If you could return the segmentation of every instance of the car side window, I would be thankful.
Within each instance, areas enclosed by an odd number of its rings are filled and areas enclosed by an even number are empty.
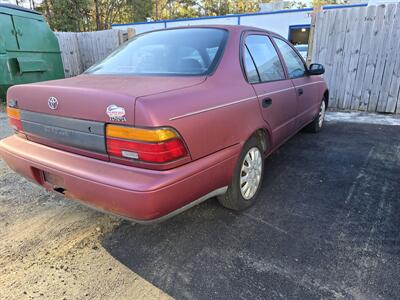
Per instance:
[[[303,60],[300,57],[293,49],[289,44],[282,40],[277,38],[273,38],[282,55],[286,64],[288,70],[288,74],[290,78],[296,78],[304,76],[306,71]]]
[[[245,44],[254,62],[259,75],[262,82],[266,82],[280,80],[285,79],[284,69],[281,63],[278,55],[269,37],[262,35],[249,35],[246,39]]]
[[[258,83],[260,80],[258,73],[253,60],[248,50],[247,46],[245,46],[244,49],[245,53],[244,54],[244,64],[248,82],[251,83]]]

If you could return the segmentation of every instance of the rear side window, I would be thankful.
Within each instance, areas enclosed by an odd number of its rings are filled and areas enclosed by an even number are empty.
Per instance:
[[[264,82],[280,80],[285,79],[284,71],[278,55],[272,43],[268,37],[263,35],[249,35],[246,39],[245,45],[248,50],[251,57],[258,71],[259,76],[261,81]],[[246,57],[246,51],[245,54],[245,66],[248,59]],[[248,78],[252,74],[247,74]],[[247,72],[247,66],[246,69]]]
[[[249,83],[257,83],[260,81],[258,73],[253,60],[249,52],[247,47],[245,45],[244,50],[245,50],[244,57],[244,62],[247,79]]]
[[[296,78],[304,76],[306,70],[303,62],[299,55],[295,52],[291,46],[284,41],[280,39],[276,38],[274,38],[274,40],[282,55],[286,64],[288,70],[288,74],[290,78]]]

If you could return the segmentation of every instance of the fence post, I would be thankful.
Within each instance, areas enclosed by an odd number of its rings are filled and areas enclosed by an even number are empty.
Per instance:
[[[128,40],[134,37],[135,35],[135,29],[131,27],[130,26],[127,30],[128,36]]]
[[[118,30],[118,39],[119,45],[122,45],[123,44],[125,40],[124,39],[124,31],[120,30]]]
[[[313,2],[314,6],[313,11],[311,17],[311,21],[309,37],[308,46],[307,58],[306,62],[308,66],[311,64],[312,60],[314,44],[315,30],[317,15],[321,10],[321,0],[317,0]]]

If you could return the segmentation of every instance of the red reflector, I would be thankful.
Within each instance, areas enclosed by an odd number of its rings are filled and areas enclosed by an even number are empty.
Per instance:
[[[125,151],[137,153],[139,160],[148,162],[161,163],[168,162],[183,157],[187,155],[187,151],[183,143],[180,139],[175,139],[164,142],[158,143],[145,143],[126,140],[115,139],[111,138],[107,138],[107,150],[110,155],[121,157],[124,157],[122,151]]]
[[[9,123],[11,127],[18,131],[23,131],[22,123],[21,120],[13,118],[9,118]]]

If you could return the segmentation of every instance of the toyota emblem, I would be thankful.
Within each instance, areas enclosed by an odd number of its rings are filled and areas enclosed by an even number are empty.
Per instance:
[[[57,98],[53,97],[50,97],[48,100],[48,104],[49,108],[53,110],[57,109],[58,105],[58,101]]]

